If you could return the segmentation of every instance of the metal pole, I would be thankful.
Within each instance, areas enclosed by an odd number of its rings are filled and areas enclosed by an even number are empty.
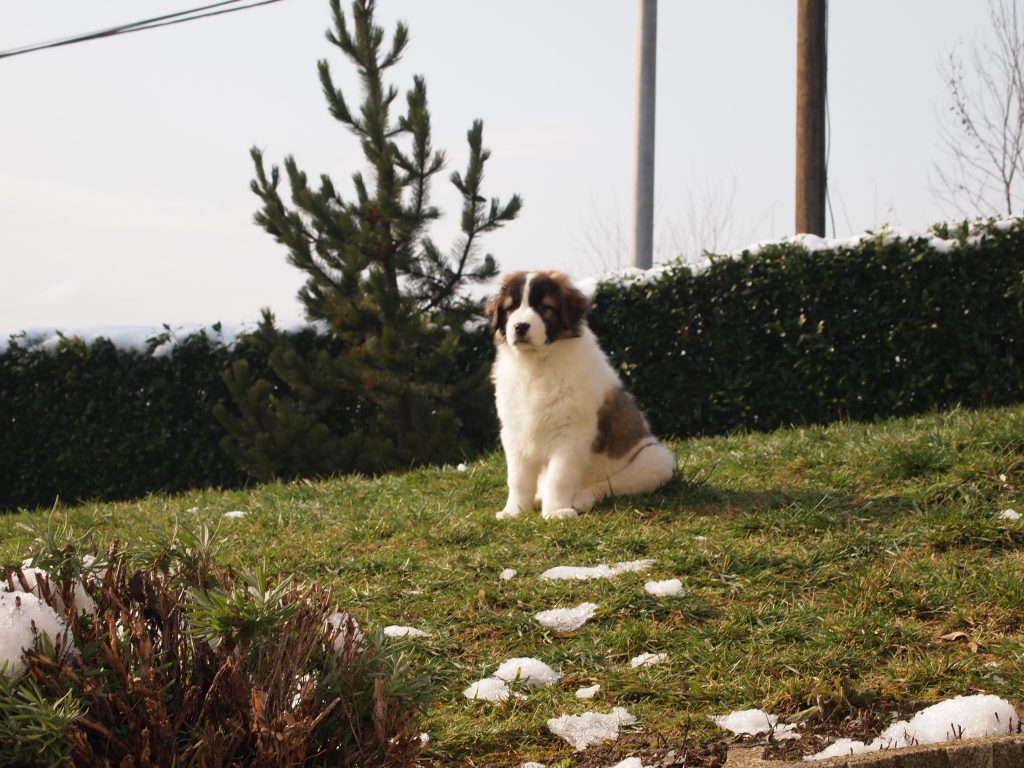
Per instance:
[[[797,0],[798,9],[797,32],[797,116],[796,157],[796,203],[795,232],[824,236],[826,213],[826,140],[827,38],[827,0]]]
[[[633,247],[631,258],[632,266],[647,270],[652,266],[654,202],[655,112],[657,19],[657,0],[639,0],[640,19],[639,30],[639,56],[637,82],[638,93],[637,110],[637,130],[635,167]]]

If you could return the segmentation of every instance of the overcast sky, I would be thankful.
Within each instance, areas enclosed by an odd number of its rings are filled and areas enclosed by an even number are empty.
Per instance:
[[[253,321],[267,305],[287,324],[301,317],[295,294],[304,278],[286,263],[286,250],[251,222],[258,201],[249,189],[253,144],[277,164],[290,153],[312,177],[327,172],[347,195],[351,173],[362,168],[358,144],[326,111],[316,73],[316,60],[326,57],[351,104],[360,99],[352,71],[323,37],[330,18],[327,0],[286,0],[277,4],[211,19],[0,60],[0,335],[31,328]],[[412,41],[392,80],[404,93],[416,73],[426,76],[436,146],[448,151],[450,171],[465,165],[465,133],[475,118],[484,120],[484,142],[493,151],[484,188],[486,196],[522,195],[521,218],[482,243],[504,269],[551,267],[580,277],[627,264],[633,167],[637,6],[636,0],[379,0],[379,22],[407,21]],[[701,244],[727,249],[793,233],[796,0],[663,0],[659,5],[655,261],[692,254]],[[965,51],[990,36],[984,0],[831,0],[829,12],[830,191],[835,235],[844,236],[888,223],[921,230],[948,216],[932,192],[933,165],[946,159],[936,124],[949,102],[939,65],[957,44]],[[0,50],[88,31],[202,4],[161,0],[0,0]],[[449,244],[457,228],[458,202],[444,176],[435,188],[435,200],[448,214],[432,235]]]

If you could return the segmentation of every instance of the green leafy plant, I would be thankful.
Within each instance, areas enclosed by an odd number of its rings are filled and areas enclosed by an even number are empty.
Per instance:
[[[72,749],[68,736],[69,732],[81,719],[84,713],[81,703],[68,692],[54,700],[46,698],[33,682],[21,684],[8,680],[0,668],[0,763],[6,766],[47,766],[51,768],[66,765],[71,756]]]
[[[490,151],[483,146],[483,124],[476,120],[467,133],[469,159],[465,172],[452,172],[450,179],[462,198],[461,235],[447,253],[429,237],[429,228],[442,214],[430,201],[431,183],[446,164],[445,152],[433,148],[425,79],[415,76],[401,113],[397,110],[399,91],[384,78],[403,56],[409,30],[399,22],[387,46],[383,29],[376,25],[374,0],[355,0],[348,20],[338,0],[331,0],[333,24],[326,37],[359,73],[364,100],[355,111],[335,83],[328,62],[319,61],[319,78],[331,114],[359,141],[368,167],[352,175],[353,197],[343,197],[330,177],[322,174],[316,187],[292,157],[268,169],[260,149],[251,150],[256,172],[251,188],[263,203],[254,220],[288,250],[288,261],[308,276],[299,294],[308,320],[322,322],[337,345],[305,355],[276,330],[268,312],[256,336],[268,353],[276,379],[254,378],[245,362],[239,360],[223,375],[233,403],[215,412],[229,434],[223,445],[248,472],[261,479],[354,470],[379,471],[450,460],[472,449],[462,425],[482,410],[477,403],[489,400],[484,360],[466,369],[459,365],[465,326],[481,319],[481,303],[466,296],[464,288],[496,276],[495,258],[479,252],[480,238],[517,218],[522,202],[515,195],[506,202],[483,197],[482,182]],[[283,175],[290,186],[290,204],[281,195]]]

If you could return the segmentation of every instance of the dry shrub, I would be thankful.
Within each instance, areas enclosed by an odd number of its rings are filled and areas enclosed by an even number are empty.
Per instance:
[[[75,616],[73,582],[66,578],[31,583],[17,568],[7,573],[8,586],[34,587],[51,606],[63,605],[77,652],[67,644],[43,642],[25,656],[29,671],[18,681],[0,681],[0,762],[24,761],[32,746],[18,741],[45,726],[55,701],[79,704],[63,727],[65,738],[47,752],[35,751],[32,763],[129,768],[247,766],[412,766],[422,745],[415,724],[427,701],[428,681],[413,674],[406,659],[385,646],[383,636],[363,637],[350,618],[337,628],[326,621],[334,606],[330,589],[291,580],[273,584],[262,572],[239,574],[203,563],[198,569],[167,562],[139,569],[115,546],[106,556],[101,581],[84,581],[98,608],[95,615]],[[38,712],[24,702],[39,700]]]

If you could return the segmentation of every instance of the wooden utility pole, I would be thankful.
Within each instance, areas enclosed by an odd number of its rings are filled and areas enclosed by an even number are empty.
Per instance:
[[[796,150],[796,205],[795,232],[824,236],[826,215],[826,125],[827,55],[827,0],[797,0],[798,10],[797,33],[797,123]]]
[[[639,28],[639,58],[637,72],[637,127],[635,169],[632,266],[647,270],[652,266],[654,202],[655,115],[657,21],[657,0],[639,0],[640,19]]]

